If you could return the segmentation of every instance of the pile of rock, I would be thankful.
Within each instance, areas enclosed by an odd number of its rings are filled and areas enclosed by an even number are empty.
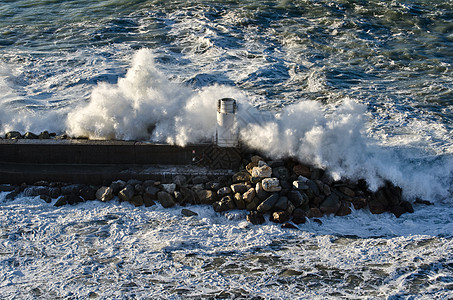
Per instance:
[[[243,168],[234,175],[211,178],[207,176],[193,176],[175,175],[168,184],[153,180],[141,181],[133,179],[128,181],[118,180],[102,187],[86,185],[38,182],[30,186],[24,184],[14,190],[9,189],[10,193],[7,197],[11,198],[22,192],[27,196],[38,196],[50,203],[52,198],[57,199],[55,206],[78,203],[89,200],[110,201],[116,197],[121,201],[129,202],[136,206],[153,206],[157,200],[165,209],[176,205],[201,204],[212,205],[216,213],[235,209],[248,210],[247,220],[254,224],[265,223],[265,214],[272,222],[281,223],[283,227],[292,228],[297,224],[305,223],[308,218],[317,218],[327,215],[345,216],[351,213],[351,208],[359,209],[368,208],[372,213],[377,214],[389,211],[397,217],[406,212],[412,213],[413,209],[411,203],[402,199],[401,189],[388,182],[376,192],[369,191],[365,182],[333,181],[323,170],[301,164],[291,159],[272,161],[267,161],[261,157],[248,155],[249,159],[243,159]],[[319,218],[313,220],[320,222]]]
[[[48,131],[44,131],[39,134],[36,134],[32,132],[26,132],[22,135],[20,132],[16,131],[11,131],[6,133],[4,138],[7,139],[13,139],[11,140],[20,139],[67,139],[69,138],[67,134],[64,134],[58,135],[55,133],[49,133]],[[1,137],[0,137],[1,140],[3,138]]]

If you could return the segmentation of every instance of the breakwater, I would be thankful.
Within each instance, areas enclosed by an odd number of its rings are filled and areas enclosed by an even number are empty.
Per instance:
[[[402,190],[388,181],[376,191],[370,191],[364,179],[355,182],[345,179],[334,181],[325,170],[303,164],[292,158],[274,160],[257,155],[248,149],[225,148],[210,144],[199,144],[182,147],[131,141],[96,141],[81,139],[58,138],[55,134],[43,138],[23,139],[27,136],[9,132],[0,142],[1,155],[0,179],[0,191],[9,191],[7,198],[13,198],[21,194],[28,196],[38,196],[43,200],[56,206],[78,203],[91,200],[109,201],[115,198],[139,206],[152,206],[157,202],[164,207],[181,206],[196,204],[211,205],[215,211],[222,212],[237,209],[250,211],[246,219],[255,225],[265,222],[264,216],[268,215],[270,220],[289,228],[305,222],[307,218],[317,218],[327,215],[345,216],[351,213],[352,209],[368,209],[375,214],[390,212],[397,217],[406,212],[413,212],[412,203],[402,198]],[[188,215],[193,214],[188,208],[182,211]]]

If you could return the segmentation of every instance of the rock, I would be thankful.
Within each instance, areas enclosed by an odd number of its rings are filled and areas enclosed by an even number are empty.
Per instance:
[[[297,208],[295,209],[294,209],[293,213],[293,217],[298,218],[300,218],[304,217],[304,219],[307,215],[307,211],[301,208]]]
[[[45,186],[29,186],[25,188],[23,192],[24,192],[24,196],[31,197],[33,197],[43,195],[49,195],[49,188]]]
[[[7,133],[6,132],[5,138],[8,139],[22,139],[22,134],[21,136],[20,132],[16,131],[11,131]]]
[[[25,133],[23,138],[26,139],[38,139],[39,137],[39,136],[31,132],[27,132]]]
[[[401,200],[401,205],[405,210],[406,212],[410,213],[414,213],[414,211],[413,207],[411,203],[405,200],[403,200],[402,202]]]
[[[310,179],[314,180],[318,180],[322,178],[324,174],[324,170],[323,170],[319,168],[313,168],[311,171],[311,175]]]
[[[315,182],[317,185],[322,194],[326,196],[330,196],[331,194],[331,190],[329,186],[323,182],[319,180],[316,180]]]
[[[251,175],[252,173],[253,168],[258,167],[258,161],[254,161],[256,162],[250,162],[250,163],[246,165],[246,169],[249,174]]]
[[[83,200],[80,196],[74,195],[64,195],[59,198],[54,205],[55,206],[57,207],[62,206],[68,204],[72,205],[75,204],[83,202]]]
[[[219,212],[227,211],[235,208],[235,204],[233,199],[229,194],[228,196],[224,196],[221,200],[213,203],[213,205],[214,211]]]
[[[398,218],[403,214],[406,212],[404,208],[402,206],[398,205],[394,205],[390,207],[390,212],[391,212]]]
[[[51,203],[51,197],[46,195],[41,195],[40,198],[41,199],[45,201],[47,203]]]
[[[142,196],[140,195],[136,195],[131,198],[129,202],[135,206],[136,207],[142,206],[144,204],[144,200]]]
[[[114,193],[117,194],[119,193],[119,191],[126,187],[127,183],[125,181],[121,180],[118,180],[111,183],[111,186],[114,189]],[[112,185],[116,185],[114,186],[112,186]]]
[[[50,135],[48,131],[44,131],[39,134],[39,139],[50,139]]]
[[[322,217],[323,215],[322,211],[318,208],[314,207],[316,208],[310,208],[310,210],[308,212],[308,216],[309,218],[313,218]]]
[[[217,194],[221,197],[228,195],[232,193],[232,190],[228,187],[224,187],[220,189],[217,192]]]
[[[353,197],[352,198],[356,196],[355,192],[351,189],[349,187],[343,186],[344,187],[339,187],[340,192],[341,192],[345,195],[349,197]]]
[[[158,200],[160,203],[164,208],[168,208],[172,207],[176,205],[175,201],[172,195],[167,192],[163,191],[161,191],[157,193],[157,196]]]
[[[150,207],[154,205],[155,205],[154,199],[150,197],[150,195],[145,193],[142,197],[143,197],[143,202],[145,206],[146,207]]]
[[[231,189],[233,192],[234,193],[238,193],[242,194],[246,192],[246,191],[251,187],[247,185],[242,183],[231,184]]]
[[[97,190],[95,195],[97,199],[104,202],[112,200],[114,196],[113,193],[113,189],[110,187],[102,186]]]
[[[182,206],[188,203],[193,204],[195,204],[199,202],[198,197],[195,192],[190,189],[185,187],[181,187],[180,190],[180,191],[183,197],[183,200],[180,202]]]
[[[148,195],[151,199],[156,200],[157,198],[157,193],[160,191],[159,188],[158,188],[154,186],[147,186],[144,191],[144,195]]]
[[[258,163],[260,161],[264,161],[264,160],[261,156],[257,155],[255,155],[251,157],[251,162],[255,162]]]
[[[209,182],[205,184],[205,188],[211,190],[217,190],[221,188],[221,184],[218,182]]]
[[[309,186],[309,190],[311,190],[314,194],[316,196],[321,196],[321,193],[319,189],[317,183],[316,185],[315,181],[311,180],[307,180],[306,184]]]
[[[252,178],[268,178],[272,176],[272,168],[266,165],[261,166],[255,167],[254,167],[251,174]]]
[[[81,188],[79,192],[81,197],[86,200],[96,200],[97,198],[97,194],[96,196],[97,190],[91,186],[88,185]],[[52,197],[55,198],[57,197]]]
[[[350,200],[350,203],[351,201],[353,205],[356,210],[365,208],[367,206],[367,202],[368,202],[366,198],[362,197],[355,197]]]
[[[234,196],[235,205],[237,209],[241,209],[241,210],[246,208],[246,203],[243,199],[241,194],[240,193],[236,193]]]
[[[277,167],[273,167],[273,169],[272,176],[277,178],[281,181],[288,181],[290,178],[290,174],[289,170],[285,167],[284,166],[281,166]]]
[[[155,186],[156,181],[154,180],[146,180],[143,182],[143,186],[145,187],[145,189],[148,187]]]
[[[283,223],[281,226],[281,228],[290,229],[298,229],[296,226],[290,223],[286,222],[287,223]]]
[[[199,175],[201,176],[196,176],[192,178],[192,184],[196,185],[197,184],[204,184],[209,181],[208,177],[203,175]]]
[[[187,180],[186,176],[185,176],[181,174],[177,175],[175,175],[172,180],[178,187],[185,186],[187,184]]]
[[[248,211],[252,211],[257,210],[257,208],[262,202],[259,198],[255,197],[250,203],[246,203],[246,208]]]
[[[236,173],[232,176],[233,183],[244,182],[250,181],[251,177],[249,173],[246,170],[242,170]]]
[[[268,212],[272,209],[279,199],[279,195],[276,193],[274,193],[265,200],[257,207],[257,211],[264,213]]]
[[[341,206],[341,202],[338,197],[334,194],[332,194],[326,198],[321,204],[320,206],[320,210],[325,214],[335,214],[339,210]]]
[[[120,200],[129,202],[135,194],[135,190],[133,186],[130,184],[129,184],[119,192],[118,196],[120,199]]]
[[[172,194],[176,189],[176,185],[175,183],[172,183],[168,184],[162,184],[162,186],[163,190],[167,192],[168,193]]]
[[[137,179],[131,178],[133,179],[129,179],[126,184],[126,185],[130,185],[134,186],[138,184],[143,184],[143,182]]]
[[[134,190],[136,195],[143,194],[144,190],[144,188],[143,184],[138,184],[134,185]]]
[[[341,205],[339,209],[336,213],[336,216],[344,216],[348,215],[352,213],[351,209],[348,203],[343,201],[342,203],[341,201]]]
[[[278,179],[276,178],[264,178],[261,183],[264,190],[268,192],[277,192],[281,191],[281,187]]]
[[[423,199],[416,198],[415,203],[416,204],[421,204],[429,206],[430,205],[435,205],[431,202],[426,200],[421,200]]]
[[[294,180],[293,185],[294,189],[302,191],[305,191],[309,189],[309,187],[307,183],[303,181],[297,181],[299,180],[295,181]]]
[[[207,204],[211,205],[217,200],[217,196],[213,191],[209,190],[197,190],[196,193],[201,204]]]
[[[298,176],[303,176],[307,178],[311,178],[311,175],[310,168],[307,166],[299,164],[300,165],[295,165],[293,168],[293,172]]]
[[[291,216],[296,208],[294,206],[291,201],[287,201],[287,206],[286,210]]]
[[[285,211],[288,207],[288,198],[285,196],[280,196],[279,200],[278,200],[274,206],[276,210]]]
[[[255,211],[251,211],[246,217],[247,221],[255,225],[257,225],[265,223],[264,215],[259,212]]]
[[[246,203],[250,203],[255,198],[256,194],[255,189],[253,188],[251,188],[248,190],[244,193],[243,192],[242,198]]]
[[[261,181],[260,183],[257,183],[256,186],[255,190],[256,192],[256,197],[260,199],[260,200],[264,200],[271,195],[269,194],[271,193],[266,192],[263,188]]]
[[[175,191],[173,194],[174,198],[176,202],[181,204],[182,203],[184,198],[181,192],[179,191]]]
[[[305,206],[307,205],[308,207],[309,201],[308,197],[305,193],[298,191],[290,191],[288,194],[288,198],[296,208],[298,207]]]
[[[84,185],[78,184],[73,184],[69,185],[61,187],[61,194],[64,195],[79,195],[80,190],[84,187]]]
[[[389,205],[389,203],[387,200],[385,193],[382,188],[372,195],[371,199],[368,203],[368,205],[369,209],[372,214],[379,214],[384,213],[387,209]]]
[[[294,217],[292,220],[293,223],[297,225],[306,223],[306,219],[307,220],[305,216],[303,217]]]
[[[287,212],[283,211],[278,211],[280,212],[275,212],[272,214],[272,218],[271,221],[277,223],[284,223],[290,220],[290,216]]]
[[[187,217],[198,216],[198,213],[192,211],[188,209],[182,209],[181,212],[181,214]]]

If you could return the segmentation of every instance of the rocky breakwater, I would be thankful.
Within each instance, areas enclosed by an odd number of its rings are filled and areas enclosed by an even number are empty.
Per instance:
[[[104,186],[39,182],[32,185],[23,184],[19,187],[0,186],[0,191],[10,191],[6,198],[13,198],[22,193],[26,196],[38,196],[49,204],[55,199],[54,206],[78,203],[89,200],[110,201],[114,199],[130,203],[136,206],[151,206],[159,202],[164,208],[200,204],[211,205],[216,212],[223,212],[236,209],[249,211],[246,218],[252,224],[263,224],[266,218],[287,228],[296,228],[296,225],[305,223],[308,217],[321,224],[319,218],[325,215],[345,216],[351,213],[353,209],[369,209],[372,214],[391,212],[397,217],[406,212],[413,213],[412,204],[402,198],[402,190],[389,182],[374,192],[370,191],[364,181],[353,182],[345,180],[341,181],[333,181],[324,170],[304,165],[290,159],[269,161],[259,156],[247,154],[242,163],[243,168],[232,176],[196,176],[174,175],[170,182],[161,182],[152,180],[142,181],[132,179],[128,181],[118,180]],[[182,213],[188,217],[196,214],[183,208]]]

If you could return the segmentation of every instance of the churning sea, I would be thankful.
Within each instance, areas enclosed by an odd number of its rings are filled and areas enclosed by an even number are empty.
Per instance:
[[[108,203],[92,202],[57,208],[37,198],[23,196],[10,201],[0,192],[0,298],[5,299],[198,299],[203,298],[262,299],[453,299],[453,1],[312,0],[300,1],[146,1],[102,0],[98,1],[4,0],[0,2],[0,134],[13,130],[39,133],[45,130],[96,139],[124,139],[147,140],[183,145],[212,138],[215,130],[216,99],[230,96],[238,100],[241,142],[274,157],[292,156],[328,170],[334,178],[365,178],[374,190],[387,178],[403,188],[405,198],[413,202],[417,197],[435,203],[431,206],[414,205],[415,213],[396,217],[390,214],[373,215],[364,209],[345,217],[324,216],[321,225],[311,221],[298,226],[299,230],[283,229],[270,222],[257,227],[246,222],[244,212],[215,213],[210,207],[193,206],[199,217],[183,218],[180,208],[164,209],[159,205],[148,208],[113,201]]]

